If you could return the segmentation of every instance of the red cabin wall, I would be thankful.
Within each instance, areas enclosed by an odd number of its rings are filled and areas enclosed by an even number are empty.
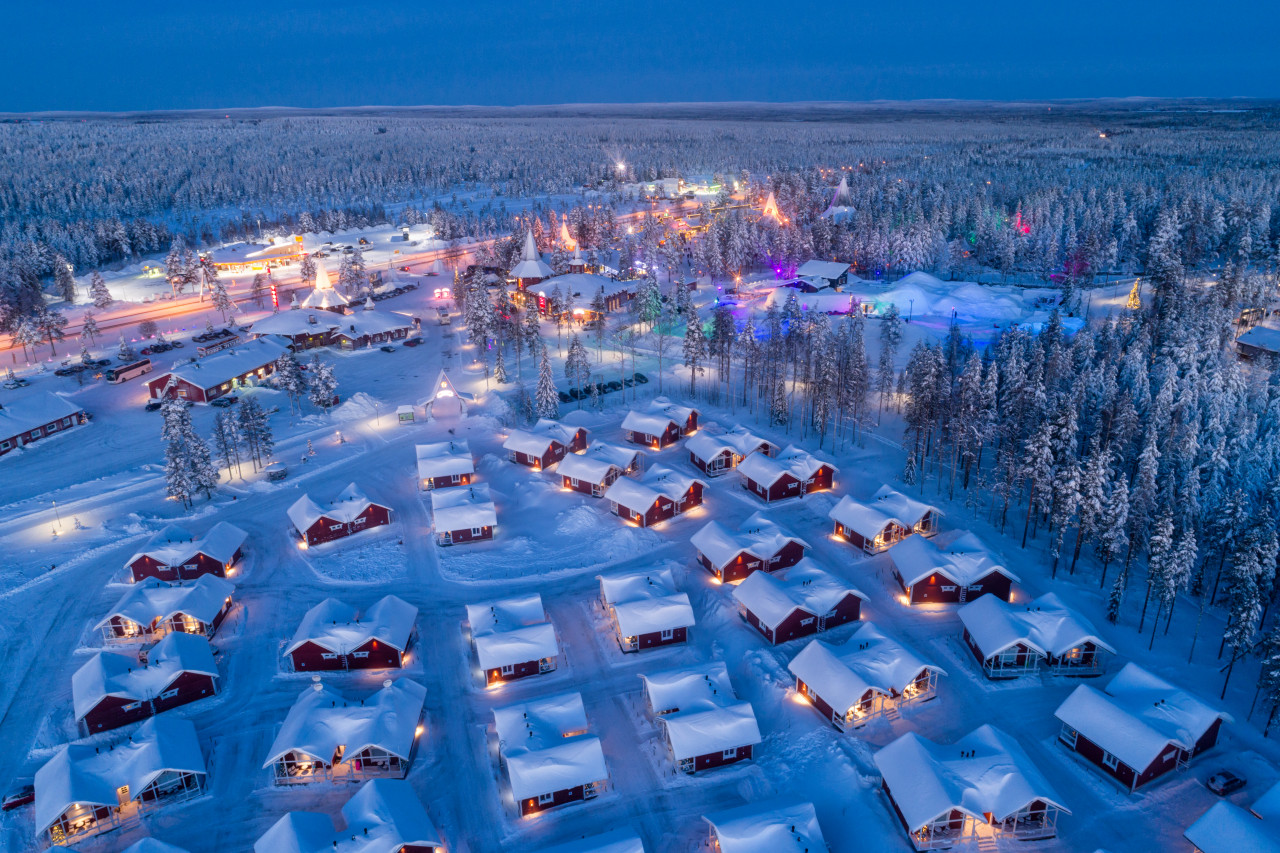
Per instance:
[[[773,630],[765,626],[748,609],[747,621],[755,627],[774,645],[819,633],[819,616],[797,608]],[[847,594],[834,609],[834,614],[826,619],[823,631],[857,620],[860,616],[861,599],[852,594]],[[809,619],[813,620],[804,624]]]
[[[290,653],[294,670],[299,672],[310,671],[330,671],[346,669],[342,655],[328,651],[312,641],[308,641]],[[324,659],[323,654],[334,654],[334,658]]]
[[[458,544],[476,541],[489,540],[493,539],[493,527],[489,526],[481,527],[481,535],[473,535],[470,528],[453,531],[448,531],[450,534],[450,540],[452,544]]]
[[[539,805],[538,798],[527,798],[521,801],[520,808],[523,817],[573,802],[585,800],[585,786],[578,786],[573,788],[555,792],[553,800],[549,803]]]
[[[670,639],[663,640],[661,632],[656,632],[638,635],[637,638],[638,650],[642,650],[652,648],[683,643],[687,642],[687,627],[675,628]]]
[[[960,603],[960,585],[945,576],[939,572],[911,587],[911,603]],[[970,602],[986,594],[993,594],[1005,601],[1010,599],[1012,583],[1008,577],[998,572],[992,572],[978,581],[974,586],[981,586],[980,590],[967,589],[965,601]],[[954,586],[955,590],[943,591],[942,586]]]
[[[168,582],[179,580],[192,580],[206,574],[212,574],[225,578],[225,566],[218,560],[204,553],[197,553],[189,563],[177,566],[166,566],[148,555],[144,555],[129,566],[133,581],[137,582],[149,578],[154,578]],[[232,566],[242,557],[242,551],[238,549],[231,561]]]
[[[371,504],[350,523],[342,523],[324,516],[317,520],[306,532],[306,540],[309,545],[321,544],[351,535],[373,527],[390,524],[390,509],[376,504]]]
[[[454,475],[429,478],[426,479],[426,488],[431,489],[438,489],[466,485],[470,484],[473,475],[469,473]]]
[[[174,689],[178,690],[177,694],[167,699],[156,698],[153,702],[155,713],[159,713],[197,700],[217,693],[217,686],[212,676],[203,673],[183,672],[172,682],[167,686],[165,692]]]
[[[146,719],[152,715],[150,703],[142,700],[138,707],[131,711],[125,711],[124,706],[139,700],[110,696],[104,698],[86,714],[83,720],[86,729],[90,733],[113,729]]]
[[[540,661],[536,660],[517,664],[513,673],[504,676],[500,669],[492,669],[485,672],[487,684],[506,682],[540,674]]]
[[[696,756],[694,760],[694,772],[732,764],[752,758],[753,747],[749,745],[737,748],[734,758],[725,758],[721,752],[704,755]]]

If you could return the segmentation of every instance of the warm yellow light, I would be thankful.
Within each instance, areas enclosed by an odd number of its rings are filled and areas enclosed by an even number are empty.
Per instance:
[[[306,550],[308,547],[308,543],[304,540],[298,542],[299,549]]]
[[[415,730],[415,737],[421,737],[421,736],[425,730],[425,725],[419,724]]]
[[[808,697],[804,694],[796,692],[791,695],[794,702],[805,705],[810,704]]]
[[[904,605],[908,605],[909,601],[908,597],[904,594],[897,595],[897,600]]]

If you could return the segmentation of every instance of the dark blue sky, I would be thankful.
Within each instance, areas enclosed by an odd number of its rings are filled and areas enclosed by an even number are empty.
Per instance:
[[[445,104],[507,105],[589,102],[764,100],[771,101],[947,98],[1018,99],[1122,96],[1280,97],[1280,3],[1270,0],[1094,0],[987,2],[940,0],[809,2],[805,0],[698,0],[624,3],[547,0],[536,3],[297,0],[62,2],[34,0],[4,16],[0,44],[0,111]]]

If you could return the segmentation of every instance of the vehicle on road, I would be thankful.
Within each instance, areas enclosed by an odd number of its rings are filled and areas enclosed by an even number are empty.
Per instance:
[[[105,380],[112,384],[118,384],[153,371],[153,367],[148,357],[141,360],[109,369],[105,373]]]
[[[209,402],[211,406],[219,408],[228,408],[235,404],[238,398],[234,396],[226,396],[217,398]]]
[[[287,466],[279,462],[272,462],[267,464],[266,468],[267,480],[277,482],[286,479],[288,472]]]
[[[10,811],[19,807],[33,803],[35,799],[34,781],[27,778],[15,781],[6,793],[2,803],[0,803],[0,811]]]
[[[407,340],[402,344],[406,347],[415,347],[420,346],[423,342],[421,338],[411,338]]]
[[[402,266],[398,268],[400,272],[410,272],[410,268],[406,265],[407,266]]]
[[[385,346],[380,347],[381,351],[389,353],[393,353],[396,352],[396,348],[392,346],[388,345],[383,345]]]
[[[640,384],[645,384],[649,382],[649,380],[647,376],[641,373],[636,372],[634,376],[635,381]]]
[[[149,400],[145,406],[145,411],[150,412],[159,410],[163,406],[163,402],[160,400]]]
[[[1226,796],[1239,790],[1246,786],[1247,782],[1245,778],[1227,770],[1222,770],[1210,776],[1206,782],[1206,786],[1214,793],[1220,796]]]

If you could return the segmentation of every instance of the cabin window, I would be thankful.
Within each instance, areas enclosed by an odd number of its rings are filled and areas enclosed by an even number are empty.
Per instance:
[[[133,702],[123,706],[122,710],[127,712],[137,710],[141,706],[141,702]]]
[[[159,697],[161,699],[167,699],[172,698],[178,694],[179,690],[176,688],[162,692]]]
[[[967,587],[968,591],[973,592],[981,592],[983,585],[981,584],[972,584]]]
[[[803,626],[807,626],[815,622],[815,617],[807,617],[809,618],[802,619],[800,623]]]
[[[570,483],[571,487],[577,488],[579,485],[579,480],[576,478],[570,478]]]
[[[326,652],[321,654],[322,660],[333,660],[337,658],[337,653],[332,653]]]
[[[1118,757],[1108,752],[1104,752],[1102,758],[1102,764],[1109,769],[1116,770],[1119,764],[1119,760]]]
[[[370,653],[367,651],[353,653],[353,657],[356,659],[367,659]]]
[[[72,420],[69,416],[63,419],[62,423],[64,427],[70,427],[72,423]]]
[[[472,527],[471,530],[471,536],[478,536],[482,535],[482,528],[478,527]]]
[[[538,805],[544,805],[552,803],[554,800],[554,793],[546,793],[538,795]]]
[[[508,675],[513,675],[515,672],[515,664],[509,664],[507,665],[503,665],[500,670],[501,674],[505,676]]]
[[[58,422],[53,422],[45,428],[47,432],[52,432],[57,431],[59,426]]]
[[[665,641],[668,640],[672,640],[674,637],[674,629],[662,629],[661,634],[661,639]]]
[[[41,432],[39,428],[35,430],[31,431],[30,436],[31,439],[37,439],[41,437]]]
[[[1059,734],[1059,739],[1065,744],[1075,750],[1077,744],[1078,732],[1074,729],[1068,726],[1064,725]]]
[[[0,450],[6,450],[10,449],[10,441],[6,440],[2,440],[4,441],[0,441]]]
[[[328,526],[331,531],[338,530],[342,529],[343,525],[339,523],[340,524],[332,524]]]
[[[722,759],[727,760],[736,758],[738,752],[737,748],[729,748],[722,751]]]
[[[956,592],[956,585],[943,585],[940,589],[944,592]]]

